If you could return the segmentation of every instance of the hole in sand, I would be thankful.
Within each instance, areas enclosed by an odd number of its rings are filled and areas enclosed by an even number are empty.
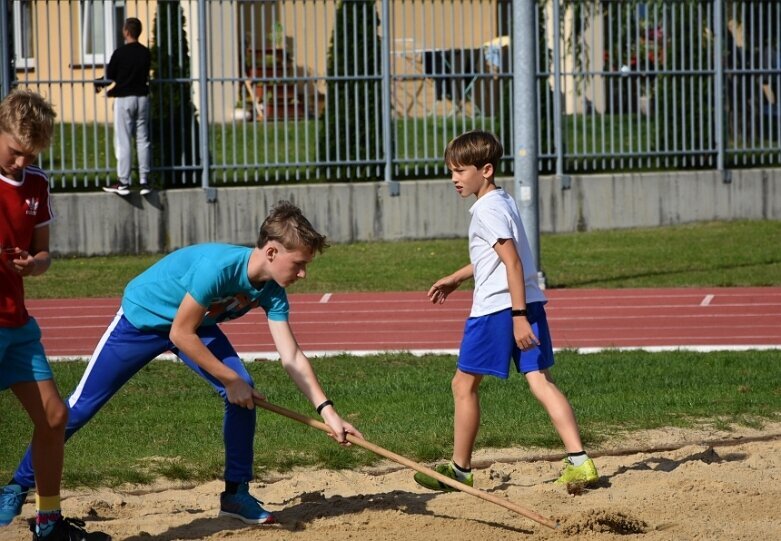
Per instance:
[[[648,527],[647,523],[643,521],[629,516],[621,512],[615,512],[603,510],[597,510],[589,512],[577,514],[560,520],[560,531],[567,535],[576,535],[588,532],[599,532],[626,535],[632,534],[645,533]]]

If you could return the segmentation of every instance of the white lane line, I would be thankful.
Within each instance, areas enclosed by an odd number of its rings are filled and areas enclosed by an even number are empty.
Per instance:
[[[623,352],[630,351],[662,352],[683,351],[701,352],[705,353],[721,351],[756,351],[779,350],[781,346],[773,344],[765,345],[701,345],[679,346],[643,346],[607,347],[554,348],[555,352],[565,351],[581,354],[592,354],[606,351],[611,352],[619,351]],[[337,350],[311,350],[306,352],[309,358],[320,357],[330,357],[344,355],[362,356],[401,353],[411,354],[415,356],[422,356],[431,354],[442,355],[458,355],[458,349],[448,348],[429,348],[423,349],[387,348],[389,349]],[[250,362],[258,360],[278,360],[280,355],[275,351],[258,351],[252,352],[239,353],[239,357],[246,362]],[[92,353],[80,355],[76,354],[53,356],[46,356],[50,362],[77,361],[88,361]],[[160,360],[179,361],[175,355],[169,353],[161,355],[156,359]]]
[[[332,295],[331,293],[325,293],[321,298],[319,301],[321,303],[328,303]]]
[[[709,294],[704,297],[700,304],[700,306],[706,306],[710,305],[711,301],[713,300],[714,296],[713,294]]]

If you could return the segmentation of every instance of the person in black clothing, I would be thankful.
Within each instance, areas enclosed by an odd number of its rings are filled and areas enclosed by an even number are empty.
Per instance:
[[[103,187],[104,191],[125,196],[129,194],[132,153],[131,145],[133,136],[135,136],[139,168],[140,194],[145,195],[151,193],[148,177],[151,164],[151,146],[149,138],[149,75],[151,64],[151,55],[149,49],[137,41],[143,28],[140,19],[131,17],[126,20],[123,26],[124,44],[114,51],[106,70],[105,80],[96,82],[96,91],[107,85],[113,84],[106,94],[115,98],[115,151],[118,163],[118,182],[111,186]]]

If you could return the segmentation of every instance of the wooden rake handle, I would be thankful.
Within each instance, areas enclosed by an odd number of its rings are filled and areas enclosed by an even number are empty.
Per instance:
[[[558,528],[558,523],[531,510],[499,497],[461,483],[439,473],[414,461],[383,448],[351,434],[346,434],[347,441],[364,448],[372,452],[436,479],[442,483],[458,490],[498,505],[515,512],[545,526],[554,529]],[[256,399],[255,404],[259,407],[292,419],[332,435],[333,431],[327,424],[263,400]]]

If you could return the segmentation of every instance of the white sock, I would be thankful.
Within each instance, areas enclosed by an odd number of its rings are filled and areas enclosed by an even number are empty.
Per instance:
[[[584,463],[589,459],[588,455],[584,452],[579,453],[569,454],[568,459],[572,465],[576,467],[580,466]]]
[[[467,469],[463,469],[456,464],[455,462],[451,461],[451,465],[455,474],[457,479],[461,481],[465,480],[471,472],[471,468]]]

